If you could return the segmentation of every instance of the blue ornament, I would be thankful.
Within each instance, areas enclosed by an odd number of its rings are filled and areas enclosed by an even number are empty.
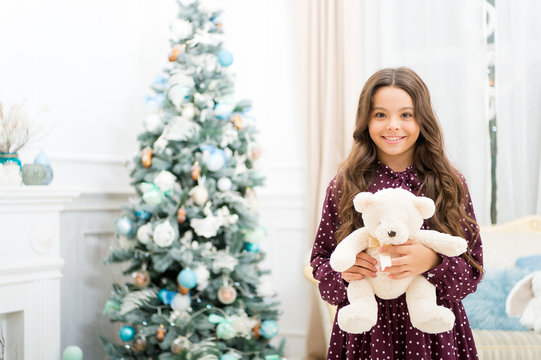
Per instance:
[[[142,210],[135,212],[138,218],[142,220],[146,221],[151,218],[152,213],[148,211]]]
[[[233,56],[229,51],[225,50],[221,50],[218,54],[218,61],[221,66],[225,67],[230,66],[233,62]]]
[[[53,178],[53,171],[49,161],[47,157],[43,151],[40,151],[34,160],[34,164],[37,164],[45,166],[47,174],[45,179],[42,185],[46,185],[50,184]]]
[[[232,104],[220,102],[221,103],[217,103],[214,109],[214,112],[216,116],[217,117],[221,120],[228,120],[233,112],[234,108]]]
[[[116,233],[119,235],[130,237],[134,235],[135,233],[135,227],[133,221],[129,218],[125,216],[116,221]]]
[[[266,339],[270,339],[276,336],[278,333],[279,328],[277,322],[273,320],[266,320],[262,322],[260,330],[260,334]]]
[[[133,339],[135,335],[135,330],[133,327],[129,326],[123,326],[119,331],[119,335],[121,339],[125,342],[129,342],[129,341],[133,340]]]
[[[257,253],[259,250],[259,246],[258,244],[246,242],[245,245],[245,249],[250,252]]]
[[[183,270],[178,274],[178,275],[177,279],[180,285],[188,289],[190,289],[194,288],[197,284],[197,277],[194,271],[188,268]]]
[[[170,291],[165,289],[161,289],[158,293],[158,296],[162,302],[166,305],[167,305],[171,304],[174,298],[177,294],[177,292]]]

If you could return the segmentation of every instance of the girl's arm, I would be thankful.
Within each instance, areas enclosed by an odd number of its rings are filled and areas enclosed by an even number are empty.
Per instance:
[[[449,301],[457,302],[462,300],[469,294],[474,292],[482,276],[481,272],[474,268],[462,257],[449,257],[441,255],[442,262],[432,269],[422,274],[431,283],[435,286],[440,297]],[[464,238],[470,244],[474,243],[470,253],[475,260],[481,267],[483,263],[482,252],[482,243],[480,237],[475,238],[479,231],[478,227],[470,224],[471,230],[463,224]],[[463,182],[466,195],[465,204],[465,211],[468,216],[475,220],[475,215],[471,199],[465,179],[461,176]]]
[[[337,305],[343,302],[347,299],[347,288],[341,273],[333,270],[329,263],[330,256],[336,246],[336,242],[334,237],[335,231],[338,227],[338,200],[337,196],[338,192],[336,178],[334,178],[330,183],[327,189],[325,200],[323,206],[322,216],[313,246],[311,258],[311,263],[314,278],[319,281],[319,288],[322,299],[333,305]]]

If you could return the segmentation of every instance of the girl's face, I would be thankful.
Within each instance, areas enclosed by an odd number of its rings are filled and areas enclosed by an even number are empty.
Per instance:
[[[377,149],[377,156],[379,160],[395,171],[402,171],[413,163],[414,147],[420,133],[420,129],[415,118],[413,101],[407,92],[399,88],[390,86],[380,87],[374,94],[373,99],[373,107],[371,112],[368,126],[369,134]]]

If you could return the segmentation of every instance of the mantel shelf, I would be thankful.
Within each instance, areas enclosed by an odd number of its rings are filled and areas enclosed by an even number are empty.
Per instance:
[[[21,186],[17,187],[0,187],[0,212],[20,211],[22,207],[36,205],[41,207],[45,206],[50,208],[53,210],[59,210],[66,204],[70,202],[81,194],[80,190],[76,188],[65,188],[50,186]]]

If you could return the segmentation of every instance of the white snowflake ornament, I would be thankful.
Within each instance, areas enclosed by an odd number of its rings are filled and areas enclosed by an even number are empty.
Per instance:
[[[172,225],[171,225],[170,221],[167,220],[156,226],[153,233],[153,239],[156,244],[161,247],[168,247],[173,243],[177,236],[176,232]]]

